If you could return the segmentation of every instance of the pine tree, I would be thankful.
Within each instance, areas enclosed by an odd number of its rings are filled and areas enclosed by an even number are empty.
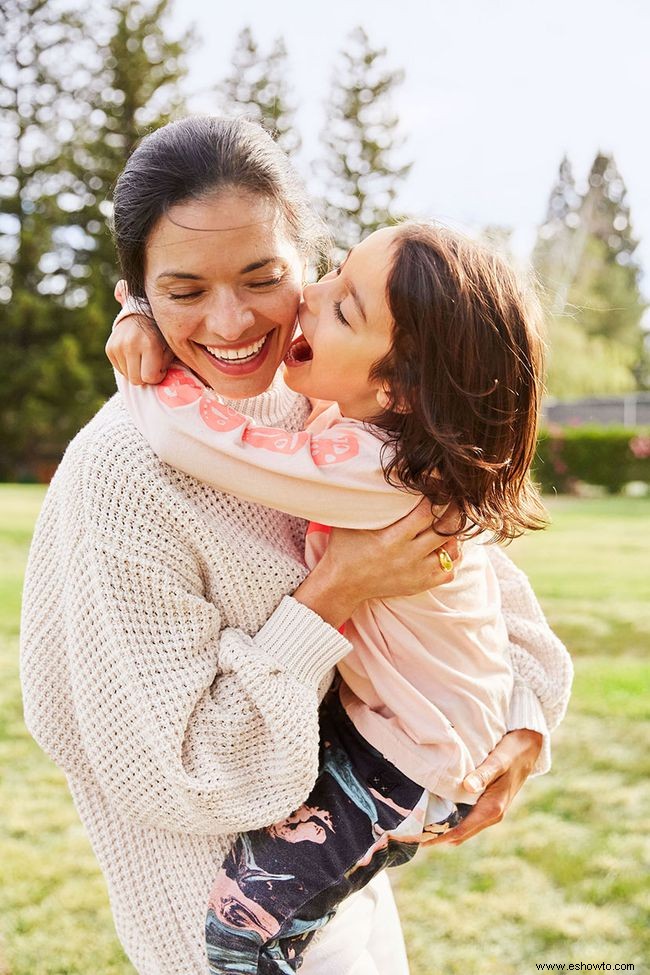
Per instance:
[[[179,84],[186,74],[185,57],[191,41],[190,32],[175,40],[166,38],[164,24],[171,0],[156,0],[154,4],[131,0],[114,0],[110,7],[110,33],[99,52],[103,68],[93,78],[91,111],[87,123],[79,132],[66,160],[77,179],[77,198],[69,219],[71,247],[74,252],[76,274],[68,278],[64,299],[69,306],[82,309],[85,359],[92,367],[99,392],[106,397],[114,391],[114,379],[104,354],[104,345],[116,308],[113,291],[119,272],[110,230],[112,188],[129,155],[142,136],[184,112],[184,102],[179,92]]]
[[[367,234],[394,221],[397,217],[394,206],[400,183],[410,171],[411,164],[398,164],[395,159],[403,143],[398,134],[398,118],[391,104],[391,95],[403,79],[403,72],[385,67],[386,50],[372,47],[365,31],[359,27],[351,33],[347,48],[340,53],[340,64],[336,70],[327,111],[328,121],[321,137],[325,150],[324,163],[326,186],[323,215],[333,235],[340,256]]]
[[[0,129],[4,148],[0,165],[0,316],[3,352],[0,362],[0,477],[25,477],[39,464],[53,460],[58,448],[77,426],[81,415],[94,406],[92,379],[70,337],[68,317],[56,298],[66,284],[58,272],[58,262],[50,259],[60,227],[61,205],[75,184],[71,174],[59,164],[61,152],[87,108],[82,92],[90,76],[84,64],[93,47],[86,43],[78,17],[72,8],[36,0],[5,0],[0,8]]]
[[[545,295],[546,303],[553,313],[561,312],[566,302],[568,291],[576,271],[576,261],[579,256],[577,249],[577,229],[580,222],[578,214],[581,198],[576,189],[571,163],[565,154],[560,164],[556,180],[549,197],[545,219],[539,229],[533,254],[532,261]]]
[[[577,193],[570,165],[566,157],[562,161],[557,181],[551,193],[546,218],[539,231],[533,257],[548,312],[550,345],[548,387],[550,394],[564,398],[591,393],[619,393],[636,389],[643,372],[643,338],[640,324],[645,306],[640,290],[640,270],[634,256],[637,243],[631,231],[629,204],[624,183],[612,158],[598,152],[591,169],[586,192],[581,196]]]
[[[161,118],[156,112],[147,112],[165,79],[177,79],[169,62],[178,52],[161,44],[157,21],[168,3],[149,8],[123,0],[97,10],[84,28],[72,10],[38,0],[6,0],[1,9],[0,49],[2,65],[0,76],[1,131],[12,151],[3,159],[0,182],[0,228],[6,231],[0,242],[0,313],[4,354],[0,362],[0,424],[4,440],[0,454],[0,477],[45,476],[57,462],[67,442],[113,390],[113,378],[102,348],[116,307],[111,296],[117,265],[106,222],[111,210],[106,198],[131,146],[146,124]]]
[[[260,122],[286,152],[291,155],[299,150],[301,142],[295,123],[295,106],[290,99],[286,77],[287,61],[287,51],[283,39],[278,36],[267,55],[261,53],[250,28],[246,27],[239,34],[233,55],[231,72],[217,88],[225,114],[242,115]]]
[[[646,306],[640,291],[641,269],[634,255],[638,244],[632,232],[629,203],[625,184],[613,158],[599,152],[594,159],[588,178],[588,188],[582,200],[579,212],[580,228],[580,249],[572,284],[568,294],[568,301],[587,333],[623,343],[640,354],[642,338],[640,323]]]

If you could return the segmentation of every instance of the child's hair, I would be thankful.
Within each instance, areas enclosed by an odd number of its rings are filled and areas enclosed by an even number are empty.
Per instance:
[[[389,396],[389,407],[372,421],[388,434],[382,460],[386,477],[426,495],[435,506],[455,502],[461,513],[460,531],[469,536],[486,529],[497,541],[506,541],[545,525],[545,511],[528,472],[535,452],[542,385],[543,342],[540,332],[540,312],[531,290],[524,287],[511,267],[488,248],[449,230],[433,225],[408,222],[399,227],[387,284],[387,298],[394,322],[391,349],[373,368],[371,377],[382,382]]]

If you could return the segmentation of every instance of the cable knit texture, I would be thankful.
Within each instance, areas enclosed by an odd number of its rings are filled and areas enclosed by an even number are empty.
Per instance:
[[[317,707],[336,663],[350,648],[344,638],[289,595],[304,578],[304,522],[220,493],[160,463],[130,422],[118,398],[113,398],[72,442],[49,489],[34,537],[26,578],[23,609],[21,663],[26,723],[33,736],[65,773],[77,807],[106,877],[118,935],[140,975],[207,975],[202,931],[208,893],[234,832],[263,826],[287,815],[305,799],[315,778],[318,755]],[[500,553],[496,557],[517,678],[510,725],[545,731],[562,717],[568,695],[569,667],[561,647],[550,633],[528,583]],[[262,423],[302,429],[308,407],[278,382],[267,394],[236,406]]]

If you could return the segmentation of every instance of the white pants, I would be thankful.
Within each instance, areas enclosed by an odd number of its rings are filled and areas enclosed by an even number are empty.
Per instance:
[[[346,899],[339,908],[335,916],[318,935],[313,944],[306,950],[300,975],[408,975],[409,972],[401,926],[387,875],[384,869],[365,888]]]

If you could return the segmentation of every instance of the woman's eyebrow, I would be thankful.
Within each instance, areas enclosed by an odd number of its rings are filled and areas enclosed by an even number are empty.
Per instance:
[[[201,275],[185,272],[173,270],[169,270],[160,273],[155,280],[159,281],[162,279],[169,278],[193,280],[200,280],[202,279]]]
[[[286,261],[280,257],[272,256],[274,257],[263,258],[258,261],[252,262],[242,269],[239,273],[244,274],[260,269],[270,264],[273,264],[285,266]],[[159,281],[168,278],[188,280],[202,280],[204,276],[177,270],[167,270],[160,273],[155,280]]]
[[[241,273],[245,274],[262,268],[269,264],[280,264],[284,265],[286,264],[285,260],[276,256],[265,258],[248,265],[242,269]]]

